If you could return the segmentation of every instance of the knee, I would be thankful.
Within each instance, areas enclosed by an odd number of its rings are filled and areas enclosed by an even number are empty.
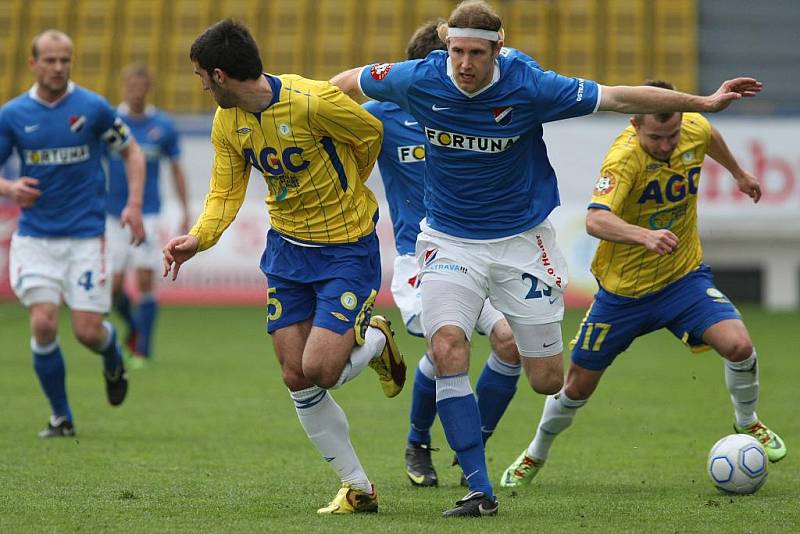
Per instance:
[[[751,356],[754,350],[752,342],[748,335],[740,334],[733,338],[721,353],[724,358],[732,362],[739,362],[745,360]]]
[[[306,378],[301,371],[288,368],[284,368],[282,371],[282,379],[287,388],[291,391],[298,391],[306,389],[312,385]]]
[[[341,368],[338,372],[325,362],[320,361],[316,362],[304,362],[302,368],[302,376],[310,383],[324,389],[331,389],[337,382],[341,373]]]
[[[55,340],[57,333],[57,318],[55,315],[43,314],[34,314],[31,318],[31,326],[32,334],[37,343],[41,345],[46,345],[51,343]]]
[[[430,343],[430,354],[440,373],[445,374],[450,374],[456,372],[463,372],[468,364],[469,344],[464,333],[460,328],[453,326],[445,326],[436,331],[432,337]]]
[[[493,350],[500,360],[506,363],[513,365],[520,365],[520,356],[516,341],[510,328],[506,321],[500,321],[494,328],[490,337],[490,342]]]
[[[528,376],[529,384],[534,391],[540,394],[547,395],[552,395],[559,392],[562,388],[564,384],[563,371],[556,369],[548,369],[543,372]]]
[[[77,340],[86,347],[93,349],[102,345],[106,340],[107,333],[101,322],[96,323],[88,323],[80,325],[76,325],[74,328],[74,333]]]
[[[593,389],[581,386],[580,382],[574,381],[570,381],[569,378],[563,388],[564,392],[568,398],[576,401],[587,400],[591,396]]]

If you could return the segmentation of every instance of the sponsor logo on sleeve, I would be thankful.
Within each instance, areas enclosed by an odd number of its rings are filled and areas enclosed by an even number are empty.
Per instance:
[[[373,79],[379,81],[383,80],[387,76],[391,69],[395,65],[392,63],[379,63],[371,66],[370,70],[370,74]]]

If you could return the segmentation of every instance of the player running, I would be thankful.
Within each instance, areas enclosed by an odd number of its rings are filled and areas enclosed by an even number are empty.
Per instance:
[[[397,252],[391,289],[395,302],[400,310],[408,332],[414,336],[423,337],[421,322],[421,301],[417,274],[419,270],[414,254],[416,238],[420,231],[419,222],[424,217],[423,192],[425,141],[424,132],[414,117],[393,103],[369,101],[363,106],[384,124],[384,137],[378,162],[390,210]],[[511,330],[503,316],[487,299],[477,321],[476,330],[484,335],[488,333],[492,350],[476,385],[476,392],[481,421],[481,433],[484,445],[491,436],[515,393],[521,369],[520,358]],[[438,486],[438,476],[431,459],[431,428],[436,416],[435,368],[426,352],[420,359],[414,379],[410,417],[410,426],[405,454],[406,473],[413,486]],[[428,22],[419,28],[412,37],[407,48],[407,59],[424,59],[432,50],[446,50],[436,30],[443,19]],[[505,48],[500,53],[506,56],[515,55],[539,68],[538,63],[516,50]],[[462,485],[467,485],[462,473]]]
[[[333,81],[349,94],[393,102],[414,116],[426,133],[426,214],[417,243],[418,262],[421,269],[422,321],[437,372],[436,383],[437,409],[448,439],[468,480],[470,492],[443,515],[448,516],[493,516],[499,508],[486,470],[479,409],[468,378],[469,338],[487,297],[504,315],[512,329],[527,376],[547,385],[540,390],[555,394],[563,384],[562,340],[560,326],[563,315],[563,292],[567,282],[566,266],[547,216],[559,203],[555,173],[550,165],[542,137],[542,124],[603,110],[623,112],[719,111],[741,96],[753,96],[761,84],[748,77],[725,82],[713,96],[701,97],[650,87],[607,87],[592,81],[540,71],[520,59],[502,57],[503,37],[501,18],[484,1],[461,2],[440,32],[449,52],[432,52],[426,59],[352,69],[336,76]]]
[[[214,117],[211,137],[215,152],[210,189],[202,213],[189,234],[172,239],[164,249],[164,275],[177,276],[181,266],[198,252],[213,246],[233,220],[243,202],[251,167],[260,171],[269,189],[267,201],[271,226],[260,265],[268,281],[267,329],[300,421],[309,438],[341,479],[342,487],[330,503],[317,511],[321,514],[343,514],[378,511],[378,495],[358,459],[350,441],[347,417],[328,391],[350,381],[368,365],[377,371],[385,396],[396,397],[404,385],[406,368],[386,318],[371,315],[381,276],[379,248],[375,230],[377,202],[365,183],[377,158],[382,138],[381,123],[329,83],[294,76],[264,74],[257,45],[245,26],[227,19],[208,28],[192,45],[190,57],[204,88],[210,91],[219,106]]]
[[[172,119],[166,114],[147,103],[147,95],[151,87],[152,75],[143,63],[133,63],[123,69],[123,88],[124,100],[117,110],[142,148],[146,161],[146,177],[143,202],[143,220],[148,238],[140,246],[131,247],[129,235],[118,222],[128,193],[124,162],[112,152],[109,156],[109,190],[107,207],[108,221],[107,228],[110,254],[113,273],[112,300],[114,308],[127,324],[126,344],[131,352],[130,366],[136,368],[145,366],[151,356],[153,331],[158,309],[158,302],[154,286],[154,272],[161,267],[161,256],[157,238],[161,206],[159,183],[161,159],[168,159],[177,195],[183,212],[179,226],[181,233],[189,230],[189,219],[185,173],[180,162],[179,136]],[[129,268],[134,268],[139,294],[138,304],[135,313],[124,285],[125,272]]]
[[[725,360],[724,374],[735,412],[734,431],[751,435],[763,443],[770,461],[777,462],[788,452],[782,439],[759,421],[756,411],[759,394],[757,354],[738,310],[715,286],[710,268],[702,262],[702,250],[697,227],[697,196],[705,155],[712,157],[732,174],[740,190],[758,203],[762,193],[758,179],[740,167],[718,130],[698,113],[636,114],[610,149],[602,165],[587,216],[587,232],[601,240],[591,267],[600,287],[572,343],[572,360],[564,388],[556,395],[547,397],[536,435],[530,445],[504,473],[500,485],[511,488],[530,483],[545,463],[555,437],[570,426],[578,409],[588,401],[607,367],[638,337],[665,327],[696,353],[713,347]],[[674,89],[670,83],[652,81],[645,85]]]
[[[7,103],[0,111],[0,164],[4,163],[15,147],[21,158],[21,177],[13,182],[0,177],[0,194],[9,197],[22,208],[18,228],[11,240],[9,268],[12,288],[29,313],[34,368],[52,411],[48,426],[38,434],[43,438],[73,436],[75,432],[73,413],[67,398],[64,361],[57,332],[59,308],[62,300],[70,308],[73,330],[79,342],[102,357],[107,399],[112,406],[120,405],[127,396],[128,383],[114,326],[104,318],[112,305],[105,236],[106,181],[101,162],[104,142],[125,160],[129,191],[120,213],[120,222],[131,227],[131,243],[140,244],[145,237],[141,216],[144,161],[139,147],[115,112],[102,97],[69,81],[74,47],[69,36],[57,30],[47,30],[34,37],[30,64],[37,81],[30,90]]]

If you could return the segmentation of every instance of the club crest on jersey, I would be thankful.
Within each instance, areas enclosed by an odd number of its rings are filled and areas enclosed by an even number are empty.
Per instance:
[[[380,63],[371,66],[370,70],[370,74],[373,79],[379,81],[383,80],[388,74],[391,69],[394,65],[393,63]]]
[[[596,182],[595,187],[595,195],[605,195],[611,192],[614,188],[616,184],[615,178],[612,175],[608,174],[599,177]]]
[[[149,129],[148,129],[146,134],[146,138],[151,141],[157,141],[163,136],[163,132],[161,128],[157,126],[155,126]]]
[[[494,117],[495,122],[501,126],[505,126],[511,123],[512,117],[513,107],[509,106],[505,106],[503,107],[496,107],[492,109]]]
[[[87,120],[85,116],[76,116],[74,115],[69,118],[70,129],[74,134],[80,131],[86,123]]]

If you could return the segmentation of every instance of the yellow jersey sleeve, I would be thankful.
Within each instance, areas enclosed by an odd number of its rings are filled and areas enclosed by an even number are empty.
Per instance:
[[[589,208],[596,208],[607,209],[619,216],[622,211],[626,200],[634,184],[634,180],[637,175],[641,160],[640,156],[631,144],[637,142],[636,137],[626,130],[615,142],[602,164],[600,174],[595,183]]]
[[[213,122],[211,138],[214,149],[214,156],[209,189],[205,199],[203,210],[190,232],[199,239],[198,251],[206,250],[217,243],[222,234],[232,222],[243,204],[251,167],[232,145],[227,136],[220,109],[218,108]]]
[[[318,94],[318,105],[312,126],[315,133],[321,136],[330,136],[334,141],[345,144],[351,147],[358,174],[362,182],[366,182],[379,155],[383,136],[383,125],[379,120],[331,84],[327,84]]]

